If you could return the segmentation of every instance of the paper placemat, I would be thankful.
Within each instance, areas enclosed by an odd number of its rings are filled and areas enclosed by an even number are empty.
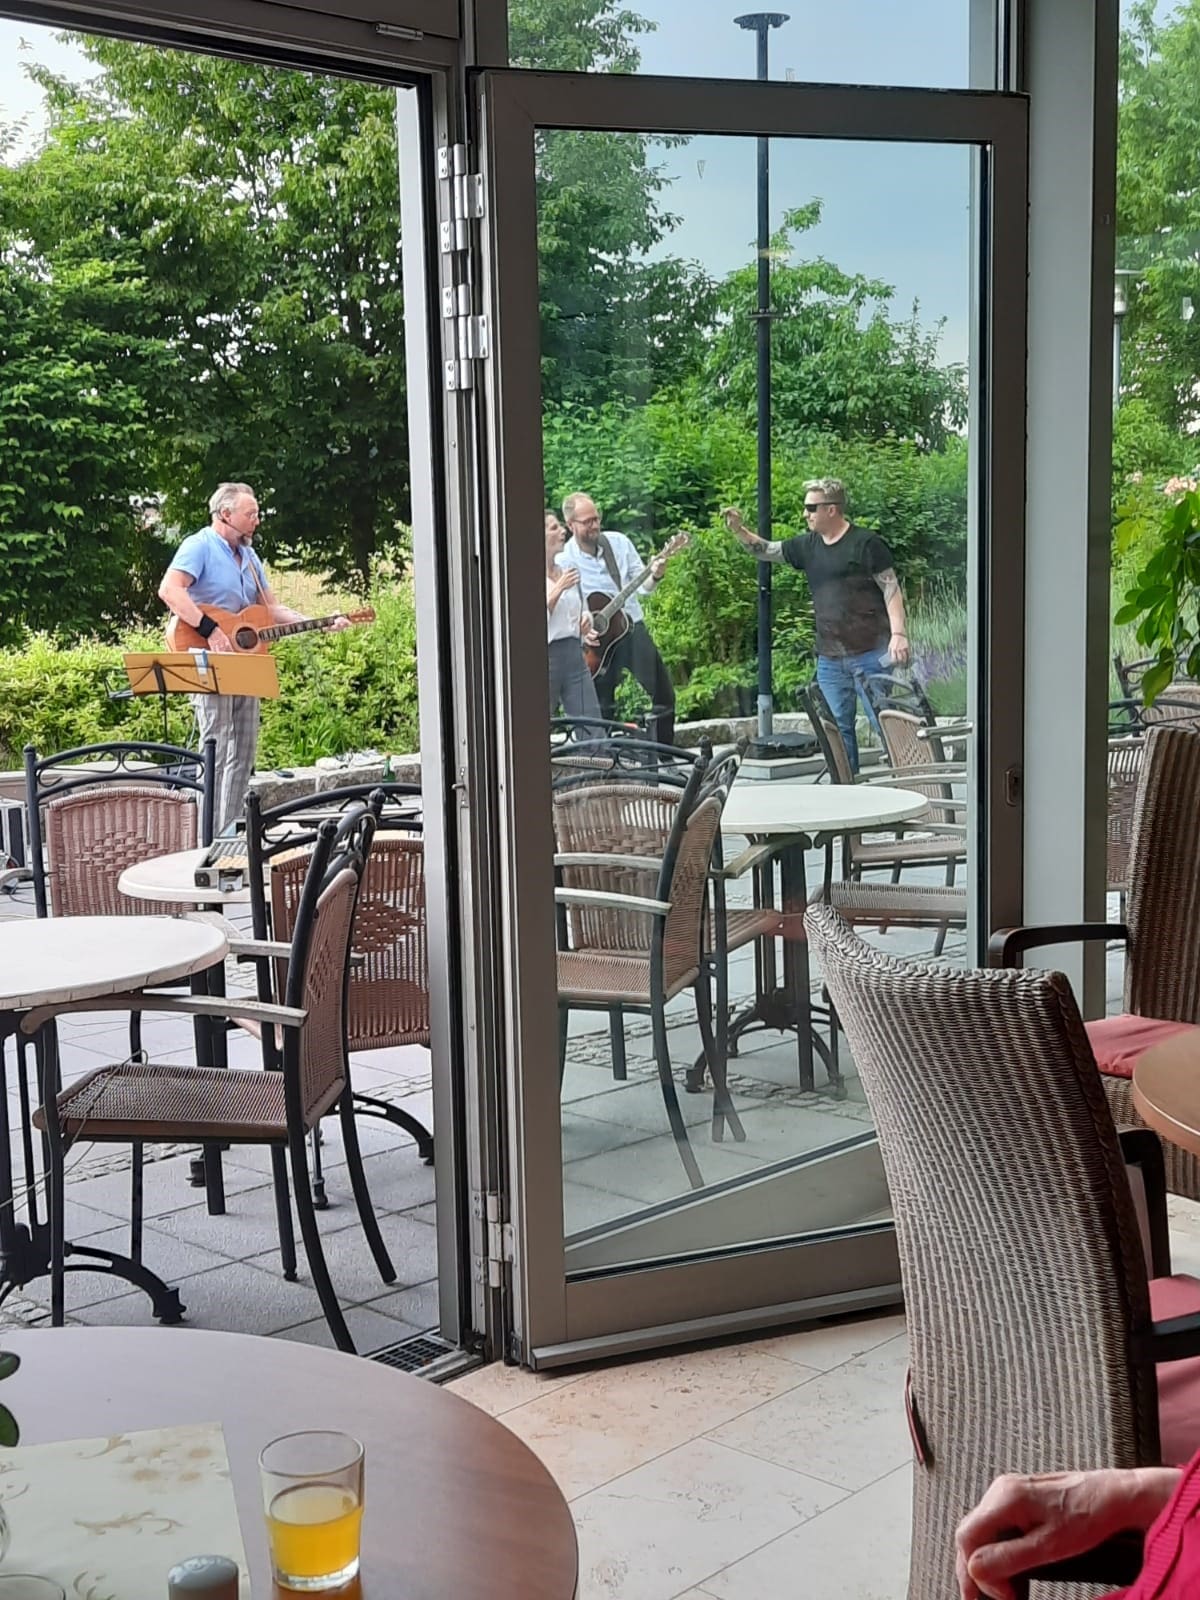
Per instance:
[[[164,1600],[168,1573],[177,1562],[199,1554],[225,1555],[239,1564],[241,1600],[250,1600],[250,1586],[223,1432],[219,1424],[199,1424],[127,1433],[107,1438],[69,1441],[0,1451],[0,1497],[10,1526],[11,1544],[0,1573],[30,1573],[57,1580],[70,1600]]]

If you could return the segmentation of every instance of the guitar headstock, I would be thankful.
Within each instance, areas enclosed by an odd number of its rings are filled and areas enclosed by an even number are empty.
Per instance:
[[[376,611],[369,607],[345,613],[347,621],[353,624],[362,624],[371,623],[376,620]]]
[[[691,541],[691,535],[685,531],[677,531],[668,541],[659,554],[658,559],[666,560],[687,547]]]

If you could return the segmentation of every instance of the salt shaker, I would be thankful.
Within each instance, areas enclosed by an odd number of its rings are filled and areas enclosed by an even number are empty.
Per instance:
[[[223,1556],[199,1555],[188,1559],[174,1567],[168,1575],[168,1600],[239,1600],[239,1570],[235,1562]]]

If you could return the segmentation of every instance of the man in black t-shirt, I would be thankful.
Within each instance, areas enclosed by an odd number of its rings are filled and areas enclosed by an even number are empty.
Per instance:
[[[736,507],[722,512],[730,531],[758,560],[783,561],[807,574],[812,598],[816,632],[817,680],[837,720],[854,772],[859,763],[855,724],[858,677],[908,663],[909,653],[903,597],[888,546],[876,532],[851,523],[845,515],[846,488],[839,479],[823,478],[807,482],[804,507],[809,532],[783,541],[767,541],[750,530]]]

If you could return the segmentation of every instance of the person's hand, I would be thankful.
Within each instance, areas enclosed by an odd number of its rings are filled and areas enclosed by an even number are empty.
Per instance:
[[[578,587],[580,583],[580,574],[577,568],[571,567],[560,568],[559,575],[552,584],[552,597],[555,601],[567,590]]]
[[[581,635],[583,643],[590,647],[595,648],[599,647],[601,643],[601,636],[592,624],[590,616],[586,613],[581,630]]]
[[[730,531],[740,542],[744,543],[752,536],[751,531],[747,526],[740,510],[735,507],[727,507],[722,509],[721,515]]]
[[[1180,1474],[1172,1469],[1105,1470],[1004,1476],[994,1482],[976,1508],[959,1524],[956,1537],[956,1575],[961,1600],[1014,1600],[1013,1580],[1030,1569],[1086,1552],[1120,1532],[1148,1528],[1162,1510],[1178,1482]]]
[[[910,662],[911,652],[909,642],[905,634],[894,632],[891,636],[889,646],[889,654],[894,665],[899,666],[905,666]]]
[[[653,582],[657,584],[662,578],[666,569],[666,560],[661,557],[657,557],[650,564],[650,575]]]
[[[209,651],[219,653],[235,653],[233,644],[223,630],[218,627],[214,629],[204,642],[203,648]]]
[[[330,631],[335,633],[343,631],[352,625],[346,616],[340,614],[334,618],[330,626]]]

